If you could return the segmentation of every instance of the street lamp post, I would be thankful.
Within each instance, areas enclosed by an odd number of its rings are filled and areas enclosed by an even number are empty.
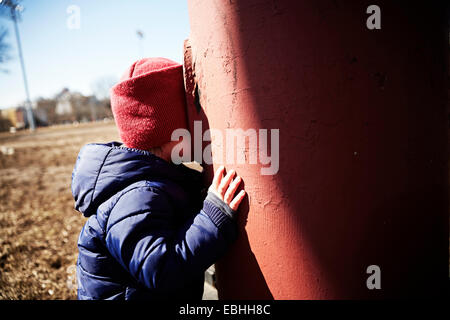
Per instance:
[[[27,117],[31,132],[34,131],[36,127],[32,111],[31,102],[29,92],[24,60],[23,56],[18,25],[17,18],[18,20],[17,13],[23,10],[22,6],[19,5],[13,1],[9,0],[0,0],[0,4],[9,7],[12,20],[13,20],[14,24],[16,38],[20,61],[26,96],[26,109]]]
[[[139,44],[138,42],[139,48],[139,53],[140,57],[138,58],[142,58],[144,57],[143,42],[144,34],[141,30],[137,30],[136,33],[138,38]]]

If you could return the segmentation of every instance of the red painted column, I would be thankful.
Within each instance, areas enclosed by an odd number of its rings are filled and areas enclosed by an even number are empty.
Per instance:
[[[227,164],[216,152],[223,142],[213,138],[212,148],[214,168],[221,164],[234,169],[243,177],[248,196],[239,213],[239,239],[223,259],[216,265],[219,295],[223,299],[318,299],[381,298],[432,296],[441,293],[446,284],[448,273],[448,184],[446,62],[448,39],[443,8],[433,8],[404,1],[377,1],[381,11],[381,30],[370,30],[366,27],[367,9],[371,2],[359,1],[251,0],[213,1],[188,0],[191,29],[189,41],[185,46],[185,67],[190,121],[201,118],[204,129],[268,129],[279,129],[279,171],[273,175],[262,175],[260,170],[268,164]],[[366,268],[375,264],[381,269],[381,289],[368,290]],[[249,141],[243,151],[248,161],[253,151]]]

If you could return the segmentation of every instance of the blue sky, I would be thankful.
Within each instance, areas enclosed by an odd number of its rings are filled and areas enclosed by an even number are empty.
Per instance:
[[[22,14],[22,20],[19,25],[31,99],[34,100],[38,97],[52,97],[65,87],[86,94],[91,94],[94,82],[102,77],[118,78],[132,62],[140,58],[141,52],[145,56],[161,56],[182,63],[183,41],[189,37],[189,24],[186,0],[25,0],[21,2],[25,9]],[[0,16],[0,26],[6,27],[9,31],[8,42],[11,46],[10,54],[13,59],[1,67],[8,69],[8,73],[0,73],[0,108],[15,106],[25,100],[25,94],[12,21]],[[80,8],[80,29],[70,29],[66,23],[75,21],[72,14],[66,11],[72,4]],[[140,30],[145,34],[141,47],[135,30]]]

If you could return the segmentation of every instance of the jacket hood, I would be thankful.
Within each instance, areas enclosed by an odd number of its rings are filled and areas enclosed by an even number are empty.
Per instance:
[[[75,202],[75,209],[87,217],[95,214],[99,205],[131,184],[141,180],[155,180],[166,186],[165,191],[169,191],[174,199],[182,202],[186,200],[186,194],[201,190],[201,173],[190,169],[183,165],[177,165],[168,162],[146,151],[128,148],[117,142],[112,142],[105,144],[86,144],[80,151],[72,175],[72,192]]]

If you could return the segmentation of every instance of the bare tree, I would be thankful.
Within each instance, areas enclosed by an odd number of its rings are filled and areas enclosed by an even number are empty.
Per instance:
[[[113,76],[104,76],[95,80],[91,85],[91,89],[94,95],[95,95],[97,99],[102,100],[109,99],[109,91],[113,85],[117,84],[117,78]]]

